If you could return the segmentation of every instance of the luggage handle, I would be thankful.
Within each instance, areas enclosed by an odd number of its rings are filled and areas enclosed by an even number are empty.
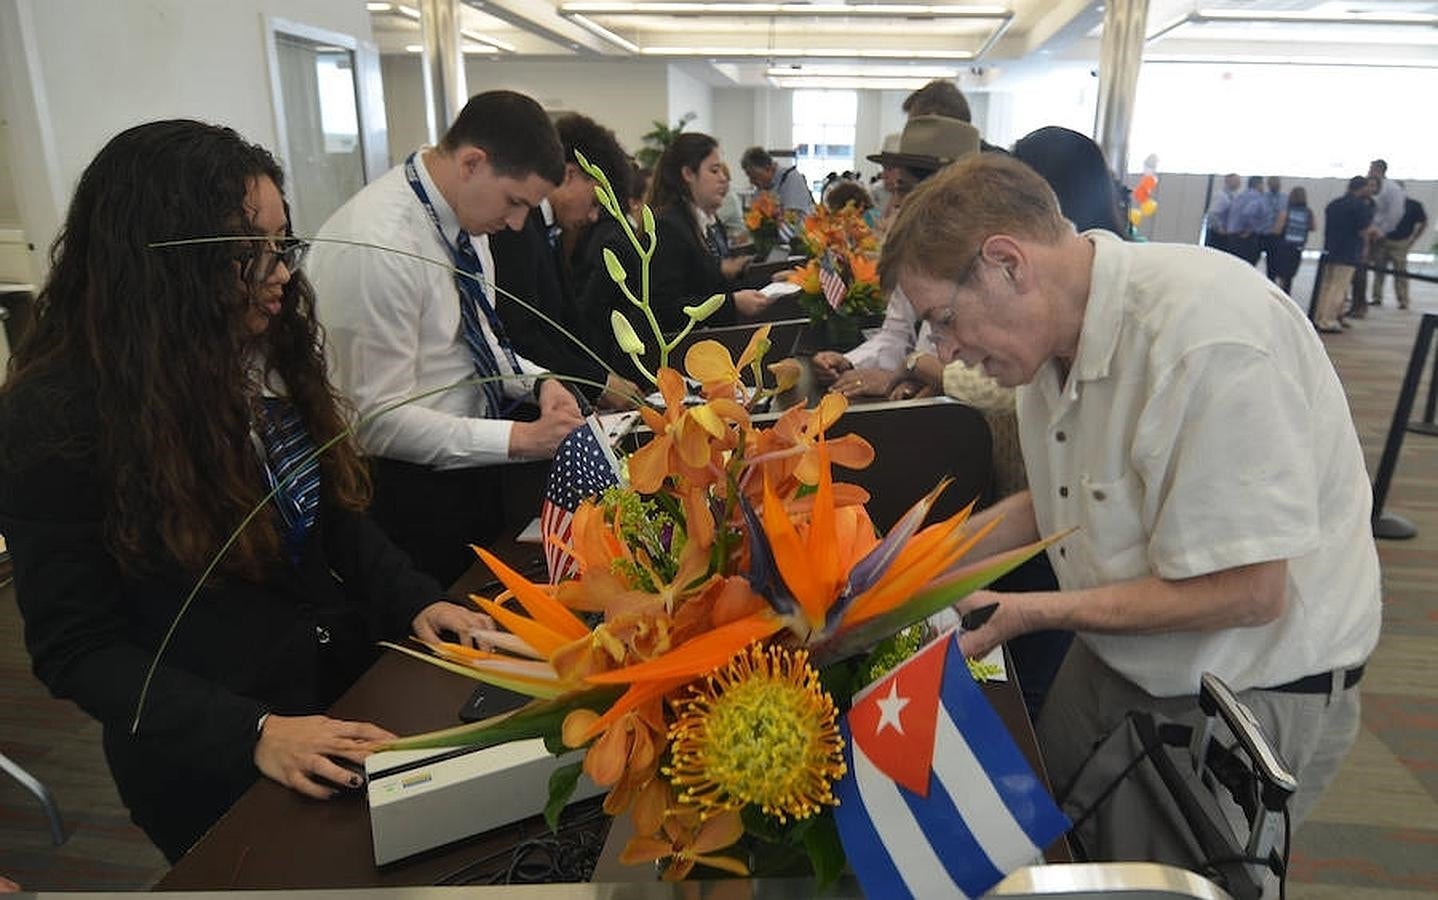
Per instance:
[[[1214,728],[1215,716],[1221,717],[1247,755],[1260,782],[1261,809],[1255,809],[1252,815],[1247,853],[1250,860],[1270,860],[1276,853],[1280,827],[1286,825],[1288,800],[1297,790],[1297,779],[1273,749],[1253,714],[1220,678],[1206,671],[1201,677],[1199,704],[1205,718],[1201,726],[1194,729],[1190,749],[1196,770],[1202,775],[1208,744]],[[1278,870],[1281,877],[1287,865],[1288,837],[1286,833]],[[1253,871],[1258,883],[1262,884],[1262,869],[1255,864]]]
[[[1213,728],[1213,716],[1220,716],[1247,753],[1264,785],[1262,797],[1264,808],[1275,811],[1281,810],[1297,788],[1297,779],[1273,749],[1253,714],[1233,693],[1224,682],[1212,673],[1203,673],[1198,702],[1207,719],[1201,729],[1196,729],[1190,749],[1199,748],[1195,755],[1196,770],[1201,770],[1204,759],[1202,748],[1206,747]]]

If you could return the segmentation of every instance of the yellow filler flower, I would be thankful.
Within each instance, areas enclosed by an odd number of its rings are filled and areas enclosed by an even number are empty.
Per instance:
[[[836,803],[831,784],[844,775],[843,742],[836,725],[837,711],[830,696],[823,690],[805,652],[754,643],[706,679],[690,686],[688,695],[672,703],[677,719],[670,729],[671,763],[663,769],[684,803],[695,804],[704,818],[753,803],[781,821],[804,819]]]

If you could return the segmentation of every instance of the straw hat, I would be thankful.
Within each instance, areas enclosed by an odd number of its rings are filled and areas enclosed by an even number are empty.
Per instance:
[[[978,153],[980,149],[979,131],[970,124],[954,118],[933,115],[911,117],[900,135],[895,149],[891,151],[886,137],[883,153],[869,155],[867,159],[885,166],[895,166],[926,170],[936,170],[964,157]]]

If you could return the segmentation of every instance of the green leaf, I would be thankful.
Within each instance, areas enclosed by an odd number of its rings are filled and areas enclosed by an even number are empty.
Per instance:
[[[523,739],[559,737],[564,719],[573,709],[586,708],[599,712],[606,710],[622,694],[623,686],[601,686],[547,700],[536,700],[517,709],[482,721],[402,738],[384,745],[381,749],[420,749],[463,746],[486,747]]]
[[[557,833],[560,815],[575,791],[582,769],[582,760],[559,767],[552,772],[548,782],[549,797],[544,809],[545,820],[553,833]]]
[[[819,889],[823,890],[833,884],[842,872],[847,859],[831,811],[814,818],[814,824],[804,834],[804,846],[814,870]]]

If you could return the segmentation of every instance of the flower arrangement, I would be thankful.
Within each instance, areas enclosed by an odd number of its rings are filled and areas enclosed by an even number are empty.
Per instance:
[[[664,878],[684,878],[698,864],[740,875],[751,872],[750,858],[731,849],[746,835],[765,846],[806,853],[821,881],[836,877],[844,858],[832,817],[835,782],[847,776],[837,718],[855,689],[917,649],[922,620],[1008,571],[1041,549],[1041,543],[976,564],[964,564],[964,556],[987,531],[966,529],[967,511],[925,527],[924,521],[943,485],[921,498],[888,534],[880,538],[865,509],[866,492],[835,480],[832,467],[861,468],[873,462],[873,448],[859,436],[824,437],[846,408],[844,397],[830,393],[814,408],[791,407],[767,428],[754,424],[754,407],[789,387],[789,369],[763,366],[769,327],[760,327],[737,360],[718,342],[698,342],[685,354],[684,369],[700,385],[698,398],[687,398],[684,377],[667,363],[668,345],[655,325],[662,358],[652,377],[664,400],[662,407],[640,409],[653,438],[627,458],[628,481],[578,506],[564,548],[578,563],[578,576],[554,585],[531,583],[486,550],[474,549],[505,587],[497,596],[472,598],[498,625],[481,637],[491,649],[425,641],[427,652],[391,645],[395,649],[469,677],[533,696],[525,707],[482,722],[399,740],[393,748],[492,744],[541,736],[554,752],[582,751],[582,761],[560,769],[551,781],[550,815],[557,818],[581,771],[608,791],[603,809],[632,817],[635,832],[620,858],[631,864],[664,863]],[[646,209],[640,234],[624,226],[644,265],[654,248],[653,218]],[[604,175],[582,159],[606,209],[624,221]],[[688,310],[692,325],[714,311],[708,302]],[[644,352],[633,328],[623,338],[633,356]],[[612,278],[626,277],[616,258],[608,263]],[[648,309],[647,287],[633,301]]]
[[[828,251],[850,255],[859,254],[876,257],[879,249],[879,242],[856,205],[851,202],[836,212],[821,204],[805,218],[803,225],[803,238],[810,255],[817,257]]]
[[[820,206],[805,219],[804,240],[812,256],[808,263],[790,274],[789,280],[800,286],[799,302],[813,324],[823,330],[825,345],[847,349],[858,343],[860,318],[883,313],[885,301],[880,291],[877,269],[877,240],[855,206],[847,205],[837,212]]]
[[[752,238],[755,252],[760,259],[766,258],[776,246],[803,252],[804,244],[797,225],[797,215],[794,211],[782,210],[774,194],[761,190],[751,203],[744,217],[744,223]]]

